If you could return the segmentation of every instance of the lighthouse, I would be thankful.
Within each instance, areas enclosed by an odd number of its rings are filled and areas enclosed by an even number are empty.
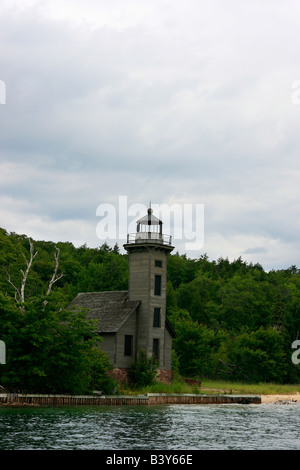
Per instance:
[[[124,247],[128,254],[129,262],[129,281],[128,290],[120,291],[84,292],[79,293],[69,306],[69,308],[87,308],[88,316],[98,322],[97,332],[101,338],[100,346],[106,353],[113,367],[112,376],[121,382],[128,382],[128,372],[138,357],[140,350],[144,351],[148,358],[154,357],[158,362],[157,374],[160,381],[166,383],[171,383],[172,341],[176,335],[166,315],[167,258],[174,248],[171,243],[171,236],[163,234],[162,223],[153,213],[150,207],[146,215],[137,221],[136,233],[127,235],[127,242]]]
[[[136,233],[128,234],[127,241],[124,247],[129,257],[129,276],[128,297],[129,301],[140,301],[137,322],[136,354],[143,348],[148,358],[153,356],[158,360],[160,373],[162,381],[169,381],[171,372],[172,340],[174,332],[167,319],[166,312],[167,263],[167,258],[173,249],[171,236],[163,233],[163,222],[154,215],[150,207],[146,215],[137,221]]]

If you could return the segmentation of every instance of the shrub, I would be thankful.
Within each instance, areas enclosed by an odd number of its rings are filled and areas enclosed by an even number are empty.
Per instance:
[[[156,374],[159,363],[154,357],[147,358],[145,350],[140,350],[137,358],[135,362],[134,362],[129,370],[129,379],[131,384],[135,387],[141,387],[149,385],[152,385],[155,381]]]

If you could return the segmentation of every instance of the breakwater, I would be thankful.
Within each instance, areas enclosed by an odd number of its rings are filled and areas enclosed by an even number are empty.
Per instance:
[[[213,394],[166,394],[150,393],[143,395],[109,395],[111,396],[103,395],[99,396],[89,395],[39,394],[16,394],[8,393],[6,394],[0,394],[0,405],[15,406],[24,406],[28,405],[35,406],[50,406],[79,405],[113,405],[117,406],[124,405],[154,405],[177,404],[261,404],[261,397],[257,395]]]

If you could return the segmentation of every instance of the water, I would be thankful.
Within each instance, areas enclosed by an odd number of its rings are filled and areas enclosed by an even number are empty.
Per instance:
[[[300,405],[296,403],[282,405],[267,404],[255,405],[187,405],[103,407],[46,407],[0,408],[0,450],[7,450],[177,450],[296,450],[300,450]]]

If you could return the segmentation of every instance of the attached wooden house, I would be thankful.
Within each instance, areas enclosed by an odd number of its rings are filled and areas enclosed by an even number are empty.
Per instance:
[[[83,293],[78,294],[69,307],[82,307],[88,309],[89,316],[98,322],[98,333],[103,339],[101,347],[107,354],[114,367],[113,375],[120,381],[126,381],[128,370],[135,360],[140,349],[145,350],[148,357],[154,355],[159,362],[159,373],[161,382],[170,383],[171,377],[172,341],[176,334],[166,316],[167,255],[173,250],[170,237],[162,234],[162,222],[153,215],[150,208],[148,214],[137,222],[137,234],[128,234],[127,242],[124,246],[129,255],[129,291],[114,291]]]

